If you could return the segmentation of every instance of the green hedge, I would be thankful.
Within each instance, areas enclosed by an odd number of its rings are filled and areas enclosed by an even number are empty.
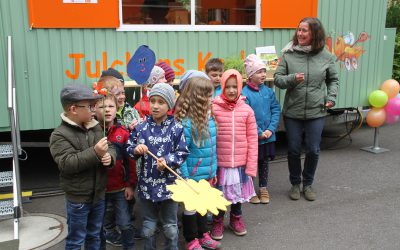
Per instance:
[[[386,27],[391,28],[396,28],[396,38],[394,56],[392,77],[398,81],[400,81],[400,0],[389,0],[388,3],[387,15],[386,20]]]

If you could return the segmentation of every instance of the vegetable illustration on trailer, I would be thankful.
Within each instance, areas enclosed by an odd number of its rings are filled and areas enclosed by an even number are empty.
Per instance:
[[[359,67],[359,58],[365,53],[365,49],[359,44],[366,42],[371,37],[365,32],[361,32],[356,40],[353,32],[349,32],[345,35],[341,35],[336,38],[335,42],[333,42],[333,37],[332,33],[328,36],[326,40],[327,50],[332,54],[336,55],[336,62],[340,61],[340,67],[343,68],[343,67],[348,71],[356,71]]]

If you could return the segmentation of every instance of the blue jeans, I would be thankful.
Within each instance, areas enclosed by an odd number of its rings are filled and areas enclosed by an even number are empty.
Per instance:
[[[121,242],[124,250],[127,249],[134,249],[134,231],[133,226],[131,222],[131,213],[129,205],[129,201],[125,197],[125,191],[120,191],[118,192],[110,193],[106,193],[106,209],[104,219],[104,233],[107,234],[107,231],[112,232],[115,230],[115,224],[120,229],[121,233]],[[103,237],[103,241],[105,241],[105,237]]]
[[[315,119],[307,120],[291,119],[293,118],[284,117],[285,124],[288,143],[288,164],[290,176],[289,177],[292,185],[296,185],[301,183],[301,174],[303,178],[303,186],[312,185],[319,158],[321,137],[325,122],[325,117]],[[302,140],[303,130],[305,134],[305,147],[306,152],[303,171],[302,172],[301,161]]]
[[[101,200],[94,204],[90,203],[74,203],[67,200],[66,201],[67,218],[68,230],[68,234],[66,238],[66,245],[65,249],[71,250],[74,249],[80,249],[85,243],[85,249],[92,250],[96,250],[100,248],[100,233],[102,226],[105,208],[105,201]]]
[[[172,200],[166,200],[159,202],[153,202],[150,200],[140,199],[141,210],[143,218],[143,234],[145,239],[144,246],[145,250],[156,250],[156,237],[155,232],[156,232],[158,217],[162,225],[162,230],[166,239],[164,246],[164,249],[173,250],[178,250],[178,238],[179,234],[177,224],[177,220],[178,204]]]

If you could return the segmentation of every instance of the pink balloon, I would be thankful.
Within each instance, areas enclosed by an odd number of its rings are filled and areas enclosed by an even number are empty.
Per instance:
[[[393,124],[397,122],[398,122],[399,118],[399,116],[397,115],[388,114],[387,113],[385,122],[388,124]]]
[[[400,115],[400,98],[396,97],[397,98],[393,98],[389,99],[387,103],[384,108],[387,114],[394,115]]]

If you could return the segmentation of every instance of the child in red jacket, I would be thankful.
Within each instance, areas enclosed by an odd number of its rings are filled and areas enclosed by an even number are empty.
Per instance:
[[[129,131],[123,126],[116,122],[116,115],[118,103],[115,96],[112,95],[105,97],[104,103],[101,99],[96,103],[96,118],[102,126],[105,119],[105,127],[107,134],[108,141],[112,143],[117,148],[117,159],[114,166],[108,170],[108,180],[106,190],[106,210],[103,225],[105,236],[102,240],[103,247],[106,239],[110,243],[118,242],[120,237],[120,241],[124,249],[134,249],[134,230],[131,221],[131,214],[128,202],[134,198],[134,188],[137,183],[136,170],[134,161],[130,159],[124,149],[129,137]],[[107,227],[115,224],[118,226],[120,233],[114,228]]]

